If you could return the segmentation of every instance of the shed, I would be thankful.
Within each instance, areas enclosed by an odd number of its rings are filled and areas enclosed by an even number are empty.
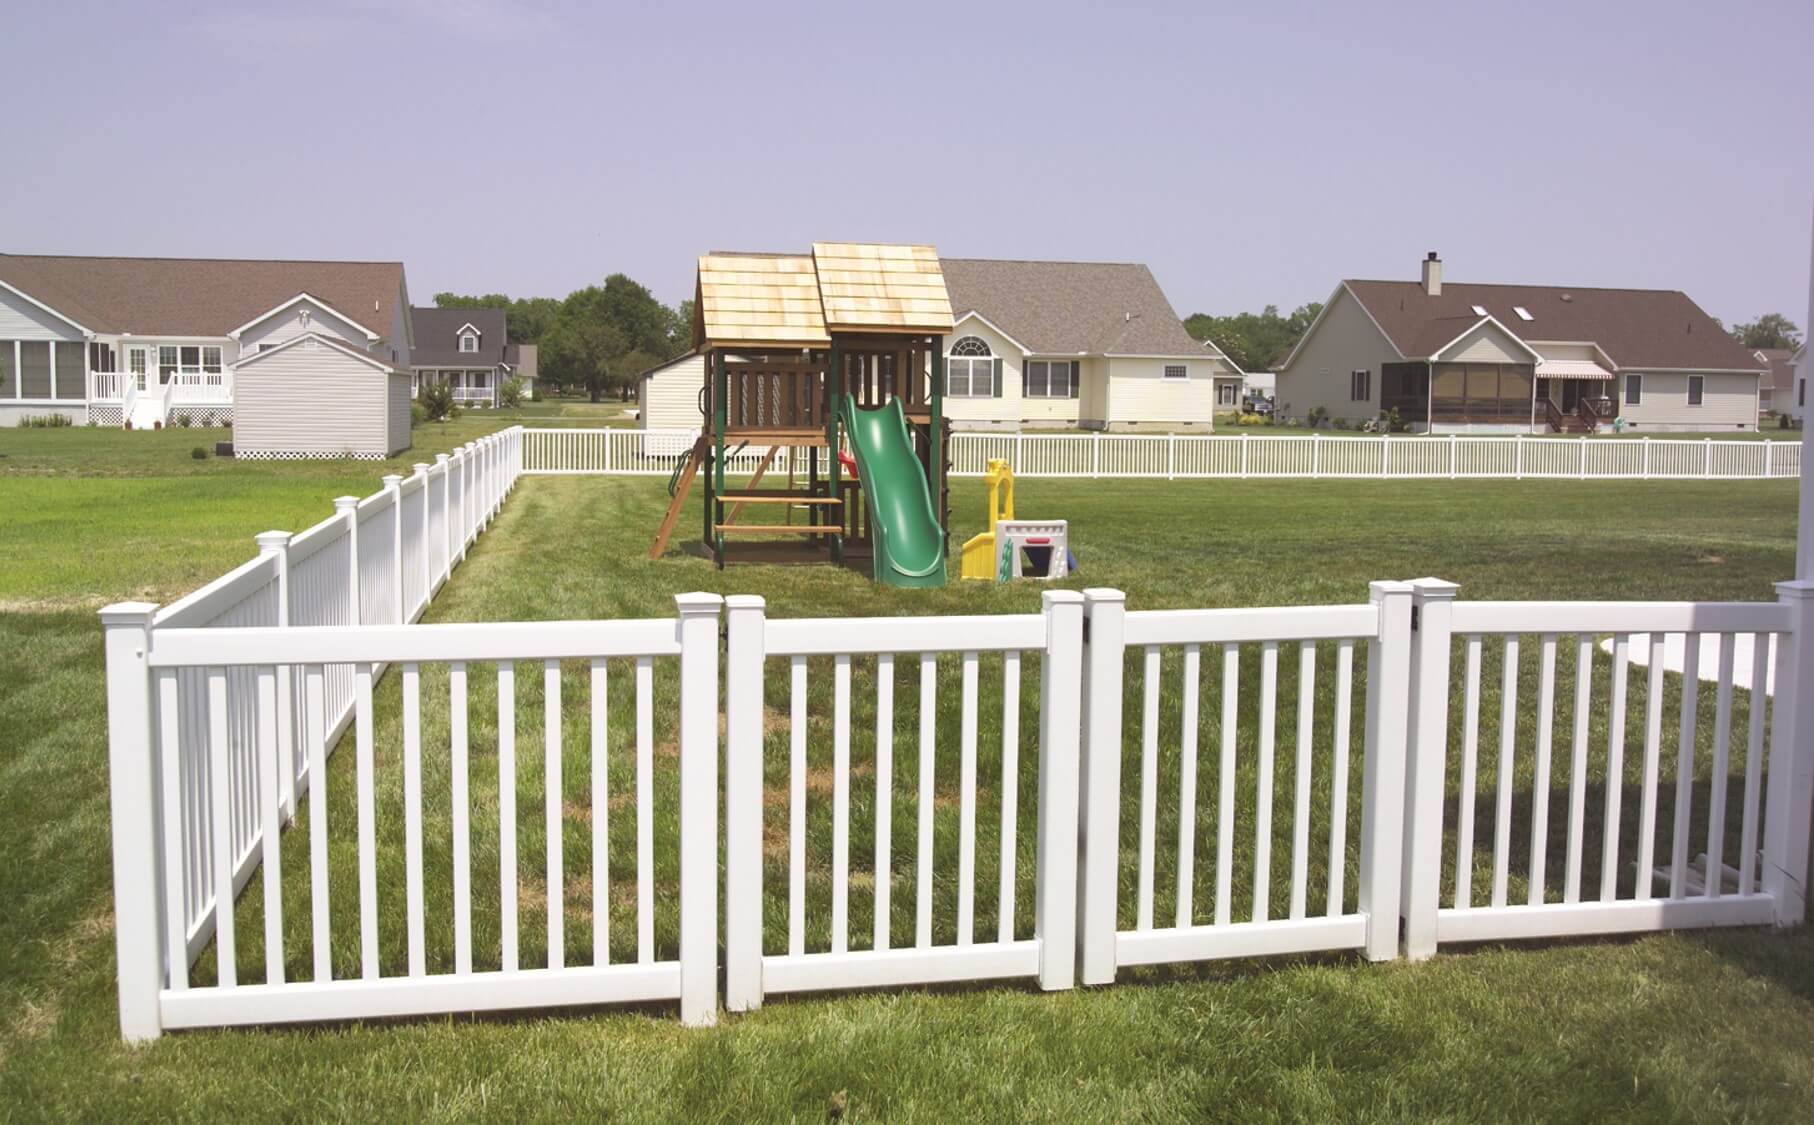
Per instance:
[[[234,440],[236,457],[252,459],[354,458],[381,459],[407,449],[410,445],[411,374],[376,356],[311,331],[241,359],[234,369],[235,401]]]
[[[640,424],[644,430],[699,430],[703,424],[700,402],[704,381],[704,355],[695,352],[682,355],[648,370],[639,377]]]

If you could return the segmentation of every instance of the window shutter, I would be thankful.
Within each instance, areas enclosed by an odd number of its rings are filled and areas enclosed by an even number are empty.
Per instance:
[[[1030,387],[1030,362],[1023,358],[1022,365],[1022,398],[1029,397]]]
[[[1002,383],[1002,360],[998,357],[991,360],[991,397],[998,398],[1002,397],[1003,390]]]
[[[1081,370],[1080,361],[1070,361],[1070,398],[1075,399],[1080,398],[1079,387]]]

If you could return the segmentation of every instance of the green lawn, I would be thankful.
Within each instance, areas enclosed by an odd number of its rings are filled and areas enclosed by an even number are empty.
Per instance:
[[[705,1032],[680,1028],[668,1010],[171,1036],[142,1051],[118,1045],[113,996],[102,682],[93,604],[132,594],[168,601],[249,555],[254,532],[317,520],[334,494],[370,492],[381,469],[372,465],[261,466],[189,461],[181,436],[41,431],[18,443],[0,432],[0,485],[14,498],[0,528],[0,713],[0,1074],[0,1101],[14,1116],[132,1118],[240,1113],[317,1117],[622,1116],[726,1120],[820,1118],[842,1090],[852,1119],[1315,1117],[1418,1118],[1793,1117],[1814,1091],[1814,937],[1751,931],[1465,950],[1416,966],[1317,957],[1127,974],[1117,987],[1047,997],[1017,986],[897,992],[783,1001]],[[1132,608],[1344,602],[1364,599],[1369,579],[1435,574],[1461,582],[1464,597],[1764,599],[1793,565],[1794,482],[1215,482],[1027,482],[1017,489],[1021,513],[1068,517],[1085,584],[1126,588]],[[643,558],[665,499],[658,480],[526,479],[429,613],[430,621],[664,615],[681,589],[765,593],[774,615],[1033,611],[1039,588],[956,584],[938,591],[884,592],[848,569],[714,568],[677,550],[653,564]],[[539,676],[519,673],[520,868],[532,890],[541,861]],[[896,926],[910,925],[913,753],[897,751]],[[815,781],[809,825],[811,942],[824,942],[826,803]],[[568,672],[566,791],[584,802],[584,696],[578,668]],[[397,807],[395,677],[379,691],[380,810]],[[869,743],[854,745],[852,857],[868,872]],[[475,750],[475,866],[495,825],[495,762]],[[262,973],[258,903],[240,904],[242,981]],[[975,532],[984,508],[980,482],[954,483],[954,538]],[[993,932],[993,837],[979,839],[978,934]],[[350,824],[351,754],[329,770],[329,823]],[[482,964],[495,944],[495,874],[475,888]],[[306,897],[290,897],[291,969],[307,976]],[[986,833],[997,808],[986,714],[978,822]],[[588,870],[587,831],[577,812],[564,825],[569,873]],[[402,951],[397,897],[387,897],[381,938],[387,971]],[[568,957],[584,955],[588,901],[569,897]],[[297,896],[305,830],[286,838],[286,887]],[[334,869],[336,937],[350,932],[344,862]],[[525,900],[523,962],[540,957],[541,917]],[[940,807],[936,857],[950,867],[955,809]],[[941,668],[940,729],[952,729],[955,667]],[[626,904],[613,902],[614,957],[632,949]],[[672,808],[671,759],[657,750],[657,809]],[[852,891],[853,947],[866,945],[869,898]],[[1282,716],[1279,792],[1289,803],[1289,719]],[[874,673],[860,661],[855,694],[860,731]],[[431,867],[430,911],[445,910],[444,867]],[[613,856],[626,855],[628,812],[612,816]],[[429,838],[444,841],[445,809],[430,797]],[[915,693],[904,678],[896,699],[907,731]],[[1296,659],[1282,656],[1281,702],[1290,700]],[[656,945],[672,947],[672,916],[660,913]],[[780,731],[770,739],[770,784],[779,780]],[[445,793],[445,767],[431,765],[427,791]],[[786,861],[767,862],[771,905]],[[813,666],[814,715],[829,677]],[[780,679],[771,677],[770,707],[785,705]],[[475,748],[490,729],[475,709]]]

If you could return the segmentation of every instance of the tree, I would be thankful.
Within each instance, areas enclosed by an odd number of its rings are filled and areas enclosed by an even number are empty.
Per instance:
[[[1195,339],[1211,341],[1245,371],[1258,372],[1271,370],[1282,361],[1315,320],[1323,307],[1318,301],[1300,306],[1288,316],[1281,316],[1276,305],[1267,305],[1259,314],[1241,313],[1230,316],[1213,316],[1201,313],[1192,314],[1184,322],[1187,330]]]
[[[1779,313],[1769,313],[1761,316],[1754,322],[1740,324],[1729,330],[1732,337],[1748,349],[1783,349],[1792,350],[1800,346],[1801,336],[1798,326]]]

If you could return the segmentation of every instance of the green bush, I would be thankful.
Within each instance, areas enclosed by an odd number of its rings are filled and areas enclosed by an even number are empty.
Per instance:
[[[524,380],[519,377],[513,376],[502,383],[499,388],[498,397],[498,405],[503,408],[516,408],[520,406],[523,399],[525,387]]]
[[[431,383],[422,387],[417,404],[422,408],[426,420],[443,422],[457,416],[453,389],[449,385],[442,383]]]
[[[1343,417],[1335,417],[1332,422],[1333,429],[1340,431],[1346,431],[1352,428],[1349,420]]]
[[[420,403],[416,402],[412,402],[410,407],[411,423],[412,428],[421,425],[427,418],[427,413]]]
[[[1311,428],[1320,428],[1329,415],[1326,408],[1319,405],[1310,409],[1306,416],[1308,424]]]
[[[195,446],[191,452],[191,457],[195,460],[206,460],[209,456],[208,450],[203,446]]]
[[[191,428],[194,424],[194,419],[189,413],[183,413],[176,416],[175,423],[182,428]]]
[[[22,417],[18,425],[27,428],[60,428],[69,427],[75,424],[67,415],[54,413],[42,415],[30,415]]]

